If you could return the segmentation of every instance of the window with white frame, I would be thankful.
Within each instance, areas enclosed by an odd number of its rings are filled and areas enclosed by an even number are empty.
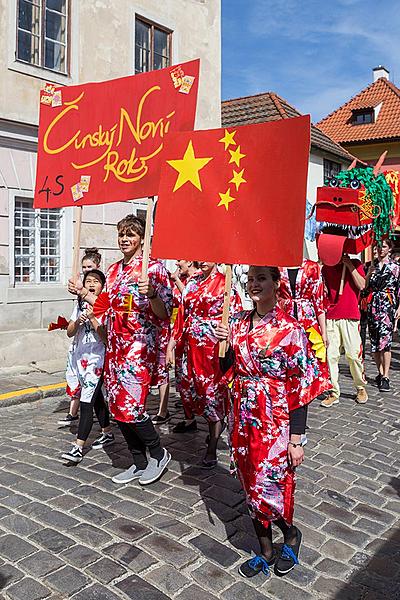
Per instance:
[[[61,261],[60,243],[61,231],[61,218],[62,214],[60,209],[33,209],[33,199],[17,197],[15,198],[14,221],[14,275],[16,283],[27,283],[31,284],[44,283],[59,283],[61,278],[61,271],[60,267]]]
[[[68,16],[69,0],[17,0],[17,43],[16,56],[17,60],[64,74],[68,73]]]
[[[164,68],[171,65],[171,54],[172,32],[165,28],[141,17],[136,17],[135,22],[135,74]]]

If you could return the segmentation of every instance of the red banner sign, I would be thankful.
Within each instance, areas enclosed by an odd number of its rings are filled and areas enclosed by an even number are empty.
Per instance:
[[[199,59],[172,67],[99,83],[60,87],[49,84],[41,91],[37,171],[34,208],[54,208],[76,205],[99,204],[157,195],[159,182],[161,160],[165,140],[171,131],[193,130],[194,125],[198,87]]]

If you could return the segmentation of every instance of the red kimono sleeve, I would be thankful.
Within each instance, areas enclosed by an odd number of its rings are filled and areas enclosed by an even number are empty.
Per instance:
[[[312,274],[313,278],[312,293],[312,299],[315,311],[317,317],[321,314],[325,312],[325,308],[327,299],[327,293],[324,282],[322,276],[321,269],[318,264],[316,264]]]
[[[286,348],[287,358],[287,383],[286,387],[289,412],[294,410],[309,403],[319,395],[331,388],[329,380],[325,378],[321,371],[318,359],[315,358],[305,332],[299,327],[294,327],[292,333],[290,343]]]

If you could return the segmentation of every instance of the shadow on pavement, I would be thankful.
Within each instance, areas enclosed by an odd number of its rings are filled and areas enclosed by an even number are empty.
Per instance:
[[[372,559],[367,553],[359,552],[353,557],[352,561],[358,568],[349,579],[349,581],[338,590],[334,596],[334,600],[400,600],[400,529],[394,526],[386,532],[385,538],[378,538],[369,545],[368,550],[373,553]],[[400,496],[400,478],[392,478],[388,485],[394,489],[398,496]]]
[[[257,553],[259,549],[258,542],[253,530],[246,506],[240,482],[231,475],[228,469],[220,463],[214,470],[203,470],[198,463],[190,466],[186,463],[180,463],[182,473],[178,478],[186,489],[196,488],[204,506],[204,520],[200,517],[197,526],[207,535],[213,538],[215,544],[225,544],[229,539],[229,546],[248,553],[253,552]],[[219,440],[219,455],[223,448],[226,449],[225,441]],[[170,449],[173,459],[176,454],[175,448]],[[198,458],[202,458],[206,445],[202,451]]]
[[[10,577],[6,576],[3,575],[1,571],[2,571],[2,567],[0,565],[0,590],[4,589],[8,583]]]

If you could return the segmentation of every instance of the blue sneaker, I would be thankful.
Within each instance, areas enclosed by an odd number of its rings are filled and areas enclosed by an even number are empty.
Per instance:
[[[241,565],[238,569],[239,574],[244,577],[249,578],[254,576],[258,574],[262,571],[267,577],[271,577],[270,569],[269,567],[275,563],[276,557],[275,551],[270,560],[266,560],[262,555],[258,555],[248,560]]]
[[[284,543],[275,565],[274,571],[277,576],[283,576],[290,572],[299,562],[298,558],[300,546],[302,538],[302,534],[300,530],[296,527],[296,540],[295,544],[288,544]]]

